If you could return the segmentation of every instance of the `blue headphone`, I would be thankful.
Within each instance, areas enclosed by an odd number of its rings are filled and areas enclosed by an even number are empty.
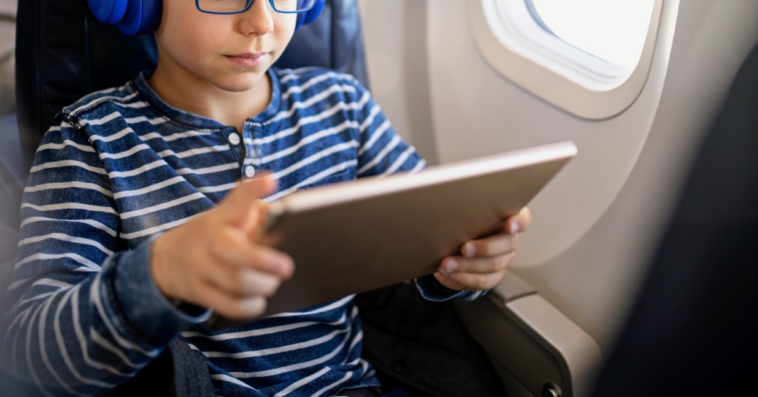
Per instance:
[[[159,26],[162,15],[162,0],[88,0],[89,5],[97,20],[106,24],[116,24],[121,31],[128,35],[138,35],[152,32]],[[318,0],[310,11],[297,13],[297,19],[296,30],[304,24],[312,23],[320,14],[324,6],[325,0]]]

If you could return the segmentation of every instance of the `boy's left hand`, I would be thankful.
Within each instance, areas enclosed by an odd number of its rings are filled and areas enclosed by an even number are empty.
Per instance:
[[[473,291],[490,289],[496,286],[504,277],[506,267],[513,261],[518,242],[518,234],[527,230],[531,222],[531,213],[528,208],[523,208],[518,214],[506,219],[503,232],[483,239],[466,242],[462,247],[462,256],[447,257],[443,260],[438,270],[434,275],[439,282],[446,287],[453,290],[469,290]]]

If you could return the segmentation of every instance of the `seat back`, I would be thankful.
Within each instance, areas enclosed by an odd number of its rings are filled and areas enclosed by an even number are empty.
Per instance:
[[[23,182],[21,178],[24,173],[20,154],[15,115],[0,116],[0,308],[2,308],[4,292],[11,281],[12,273],[12,263],[15,258],[16,244],[18,240],[18,227],[20,215],[19,211]]]
[[[758,244],[758,117],[755,110],[758,106],[758,45],[743,64],[733,83],[723,109],[700,149],[644,285],[625,327],[602,372],[593,396],[736,396],[756,394],[755,379],[758,368],[755,358],[758,352]]]

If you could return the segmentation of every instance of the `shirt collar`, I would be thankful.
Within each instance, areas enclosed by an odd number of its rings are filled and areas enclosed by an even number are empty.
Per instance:
[[[210,118],[190,113],[174,108],[160,98],[147,82],[151,76],[152,72],[143,71],[133,82],[137,90],[151,106],[167,117],[178,122],[195,128],[219,130],[230,127]],[[249,121],[262,124],[273,118],[278,113],[281,100],[281,90],[280,83],[274,68],[269,68],[267,72],[270,78],[272,87],[272,93],[270,102],[264,110],[254,117],[246,120]]]

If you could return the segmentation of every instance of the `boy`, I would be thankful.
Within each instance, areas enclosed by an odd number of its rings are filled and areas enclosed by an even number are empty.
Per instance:
[[[164,0],[162,22],[155,34],[160,56],[157,69],[119,88],[93,94],[62,110],[40,145],[25,194],[18,264],[7,299],[15,302],[3,340],[3,357],[12,373],[35,384],[46,395],[98,395],[124,382],[153,360],[172,339],[179,336],[206,357],[216,395],[271,396],[325,396],[355,393],[373,394],[380,385],[369,363],[361,359],[362,330],[352,296],[301,312],[281,314],[221,332],[212,332],[203,325],[212,311],[234,319],[253,319],[264,313],[266,301],[295,270],[289,256],[252,242],[259,212],[256,199],[276,200],[299,189],[373,175],[420,170],[425,164],[413,148],[400,141],[368,93],[349,76],[318,70],[281,71],[270,67],[286,47],[295,29],[295,15],[276,12],[273,7],[293,0],[241,2],[234,0]],[[499,282],[516,246],[515,233],[526,229],[531,221],[527,210],[506,222],[506,234],[464,244],[463,257],[446,258],[437,274],[415,280],[421,294],[430,300],[473,299]],[[221,5],[231,6],[231,14],[211,15]]]

